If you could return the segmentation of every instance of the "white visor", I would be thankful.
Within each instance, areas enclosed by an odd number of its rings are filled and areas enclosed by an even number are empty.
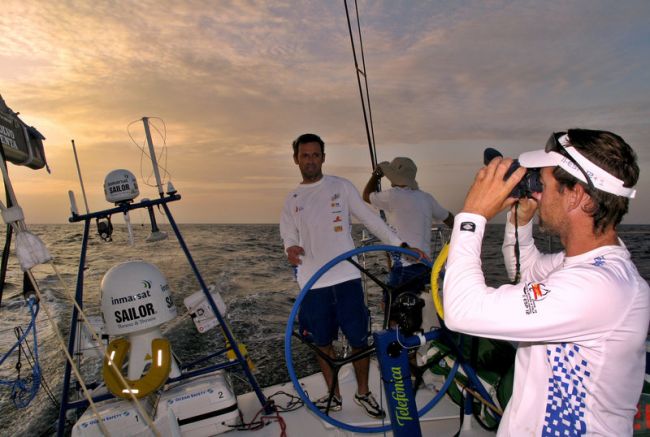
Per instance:
[[[569,155],[574,158],[588,175],[595,188],[605,192],[629,198],[634,198],[637,191],[633,188],[624,187],[624,182],[610,174],[591,162],[570,145],[567,134],[557,140],[562,144]],[[518,159],[520,163],[523,167],[530,168],[551,167],[558,166],[566,171],[579,180],[588,184],[587,180],[582,172],[571,160],[559,153],[554,151],[548,152],[542,149],[521,154]]]

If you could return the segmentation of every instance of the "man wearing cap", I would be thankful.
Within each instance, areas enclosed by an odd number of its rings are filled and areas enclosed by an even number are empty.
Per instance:
[[[650,287],[637,271],[623,242],[618,238],[616,228],[628,210],[629,199],[634,197],[639,171],[634,151],[619,135],[604,131],[574,129],[551,136],[545,149],[522,154],[518,159],[522,166],[504,180],[513,160],[496,158],[479,171],[456,221],[452,235],[444,286],[444,309],[446,325],[451,329],[469,334],[519,342],[516,358],[513,392],[499,427],[498,436],[543,435],[590,435],[615,436],[632,435],[632,424],[643,383],[646,337],[650,315]],[[520,282],[495,288],[487,287],[481,270],[480,249],[486,222],[505,208],[509,208],[503,247],[505,263],[511,278],[516,277],[515,218],[518,225],[521,272]],[[541,254],[534,245],[532,218],[537,210],[543,228],[559,237],[565,250],[554,254]],[[527,172],[527,168],[540,168],[541,191],[520,200],[508,195]]]
[[[444,223],[451,228],[454,221],[454,216],[439,204],[432,195],[420,190],[416,178],[417,168],[414,162],[408,157],[396,157],[390,163],[386,161],[379,163],[373,172],[363,191],[363,199],[377,208],[386,212],[387,223],[412,247],[420,247],[429,257],[431,254],[431,237],[433,220]],[[389,278],[389,285],[394,287],[403,284],[399,288],[399,292],[409,291],[417,293],[423,290],[429,279],[426,266],[421,263],[417,263],[401,258],[395,258],[393,262]],[[378,180],[384,175],[391,181],[391,188],[384,191],[378,191]],[[390,296],[394,302],[396,296]]]
[[[297,268],[297,280],[301,289],[324,264],[355,247],[351,234],[351,216],[353,215],[375,235],[387,244],[398,246],[404,243],[362,199],[354,185],[346,179],[321,173],[325,157],[323,140],[315,134],[302,134],[293,143],[293,156],[302,176],[302,182],[286,198],[280,221],[280,232],[289,262]],[[305,296],[298,315],[301,333],[311,338],[315,345],[328,355],[334,358],[334,352],[331,345],[340,327],[355,353],[367,347],[368,333],[368,311],[364,302],[359,270],[350,263],[344,262],[336,265],[320,277]],[[367,357],[353,362],[358,386],[354,399],[371,417],[382,418],[386,415],[368,388],[369,359]],[[338,385],[330,404],[327,394],[314,403],[319,409],[338,411],[343,407]],[[327,362],[318,356],[319,364],[329,388],[333,383],[332,371]]]

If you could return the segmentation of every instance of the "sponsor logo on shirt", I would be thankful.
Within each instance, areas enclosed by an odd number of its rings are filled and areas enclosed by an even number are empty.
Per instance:
[[[296,206],[295,209],[295,213],[297,213],[303,210],[305,208],[301,206]]]
[[[342,218],[341,217],[337,215],[335,219],[333,221],[334,223],[341,222],[342,220]]]
[[[332,202],[331,205],[332,208],[335,208],[340,207],[340,203],[338,202]]]
[[[343,230],[343,226],[337,225],[338,226],[334,226],[334,231],[337,232],[342,232]]]
[[[599,256],[595,258],[594,259],[593,265],[599,267],[600,267],[606,264],[606,261],[604,256]]]
[[[537,302],[544,300],[546,296],[550,293],[550,289],[541,283],[535,283],[531,282],[526,284],[524,288],[524,291],[522,296],[525,310],[525,314],[529,315],[537,313]]]
[[[475,232],[476,227],[475,223],[471,222],[462,222],[460,225],[460,230],[462,231]]]
[[[332,203],[333,202],[340,198],[340,194],[338,193],[334,194],[331,198]]]

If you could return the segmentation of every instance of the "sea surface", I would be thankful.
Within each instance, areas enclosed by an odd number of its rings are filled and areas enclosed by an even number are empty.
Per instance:
[[[284,361],[284,334],[289,314],[299,290],[283,253],[277,224],[250,225],[193,224],[180,226],[187,245],[206,283],[219,290],[228,307],[227,320],[237,338],[245,344],[257,369],[256,378],[262,387],[289,380]],[[134,245],[130,247],[125,225],[115,226],[112,242],[105,242],[98,235],[92,222],[85,271],[84,309],[89,316],[100,316],[100,282],[106,271],[115,264],[130,260],[144,260],[155,264],[167,277],[178,311],[178,317],[164,325],[163,332],[170,339],[175,354],[185,362],[189,362],[223,346],[221,335],[214,330],[199,335],[183,304],[183,298],[201,290],[169,226],[161,225],[161,229],[169,234],[168,239],[154,243],[144,242],[150,233],[149,225],[134,225]],[[38,349],[44,384],[29,406],[22,409],[15,409],[7,387],[0,386],[0,436],[27,435],[34,436],[51,435],[55,432],[65,361],[51,322],[42,307],[37,319]],[[34,272],[44,297],[43,307],[47,307],[67,342],[83,229],[83,224],[34,225],[29,228],[45,242],[52,254],[60,277],[50,265],[35,267]],[[13,255],[10,260],[0,313],[0,356],[4,354],[16,340],[14,328],[19,326],[25,329],[30,319],[22,297],[22,274]],[[490,224],[485,235],[482,258],[487,285],[496,286],[507,282],[500,249],[504,225]],[[650,281],[650,225],[625,225],[620,227],[620,235],[627,246],[643,278]],[[311,354],[301,345],[296,345],[293,362],[299,376],[315,372],[316,366]],[[91,380],[96,379],[102,362],[88,354],[81,361],[82,373]],[[537,246],[544,251],[559,251],[561,247],[558,241],[536,231]],[[16,361],[16,352],[0,366],[0,379],[16,378]],[[371,291],[369,299],[375,322],[381,324],[378,305],[381,299],[378,291]],[[367,260],[380,277],[386,270],[382,256],[378,255]],[[235,371],[235,387],[237,392],[248,391],[247,385],[239,380]],[[30,373],[32,368],[22,357],[21,377]],[[361,240],[361,227],[355,225],[355,239]],[[0,234],[0,241],[4,241],[4,229]]]

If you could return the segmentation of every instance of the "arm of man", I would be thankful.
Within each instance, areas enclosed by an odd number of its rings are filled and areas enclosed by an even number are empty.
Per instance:
[[[285,248],[288,260],[291,265],[296,266],[303,263],[299,256],[303,256],[305,253],[304,249],[299,246],[296,245]]]
[[[483,217],[488,221],[500,212],[510,207],[519,200],[508,196],[512,190],[525,174],[526,168],[520,167],[516,170],[505,181],[504,178],[512,162],[512,159],[506,158],[494,158],[489,164],[479,170],[471,187],[466,197],[462,212],[477,214]]]
[[[485,282],[480,257],[482,240],[485,229],[486,219],[478,214],[458,213],[454,227],[446,270],[443,295],[445,323],[449,329],[473,335],[515,341],[575,341],[595,338],[611,328],[612,321],[626,313],[627,298],[612,299],[612,290],[623,289],[613,277],[594,272],[587,267],[559,270],[538,281],[504,285],[497,288],[488,287]]]
[[[433,214],[433,218],[437,220],[441,220],[444,224],[450,228],[453,228],[454,219],[454,215],[442,206],[431,194],[427,193]]]
[[[486,285],[481,264],[481,246],[486,222],[501,210],[512,206],[517,199],[507,197],[525,172],[525,168],[518,169],[504,182],[504,176],[513,160],[496,158],[480,170],[467,196],[463,210],[455,219],[446,271],[443,298],[446,325],[451,329],[475,335],[515,341],[573,341],[600,335],[611,322],[610,317],[620,317],[622,308],[606,308],[625,305],[625,299],[620,299],[613,303],[611,297],[611,289],[617,287],[616,278],[601,276],[597,282],[601,285],[594,288],[594,272],[587,267],[560,270],[537,282],[525,282],[513,285],[509,284],[495,289]]]
[[[364,188],[362,196],[364,201],[371,204],[370,195],[371,193],[378,192],[378,182],[383,175],[381,170],[378,166],[372,173],[369,180]]]
[[[291,211],[292,207],[289,196],[283,207],[280,220],[280,233],[288,260],[290,264],[296,266],[301,264],[300,256],[305,253],[303,248],[299,245],[300,243],[299,231],[292,216]]]
[[[400,246],[403,241],[368,205],[364,203],[356,188],[348,180],[345,186],[347,191],[350,212],[368,228],[372,234],[379,238],[384,243],[396,246]]]

